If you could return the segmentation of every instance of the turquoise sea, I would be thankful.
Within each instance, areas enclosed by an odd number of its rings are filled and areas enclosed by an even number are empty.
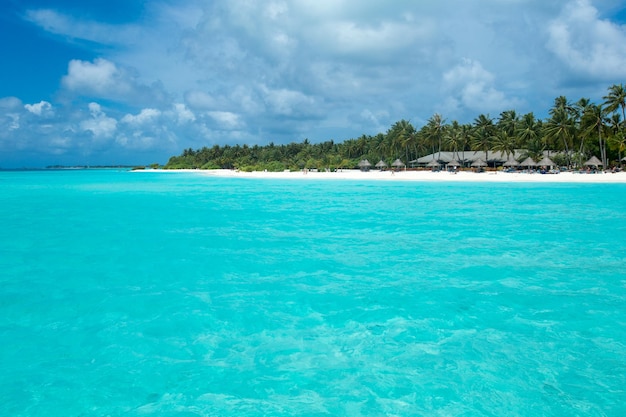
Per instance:
[[[596,184],[447,183],[362,181],[271,180],[208,177],[192,173],[136,173],[119,170],[65,170],[0,173],[0,416],[626,416],[626,185]]]

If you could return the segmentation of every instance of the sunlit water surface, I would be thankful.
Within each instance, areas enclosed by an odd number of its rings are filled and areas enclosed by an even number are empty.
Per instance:
[[[626,416],[626,185],[522,184],[258,180],[208,177],[196,174],[136,173],[114,170],[0,172],[0,414],[8,416],[281,416]]]

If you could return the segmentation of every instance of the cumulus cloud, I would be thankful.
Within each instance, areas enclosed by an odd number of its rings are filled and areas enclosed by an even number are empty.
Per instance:
[[[130,25],[114,25],[76,18],[70,15],[51,9],[31,9],[26,11],[25,18],[29,21],[41,27],[49,32],[71,38],[107,44],[124,42],[137,37],[140,30],[138,27]]]
[[[192,108],[201,109],[205,110],[214,108],[218,105],[217,100],[207,93],[203,91],[193,90],[185,93],[185,100]]]
[[[196,120],[196,118],[194,114],[185,104],[181,103],[174,103],[173,108],[174,120],[179,124],[183,124],[192,122]]]
[[[166,99],[161,84],[157,81],[149,86],[140,83],[136,74],[127,68],[121,67],[106,59],[98,58],[92,61],[71,60],[68,65],[68,73],[61,80],[62,85],[69,94],[100,99],[109,99],[124,103],[139,103],[162,102]]]
[[[550,22],[548,29],[549,36],[547,46],[567,67],[575,73],[608,80],[626,76],[626,27],[599,17],[598,11],[589,0],[575,0],[566,4],[558,17]]]
[[[283,116],[291,116],[306,113],[314,113],[315,109],[315,99],[306,95],[302,92],[283,88],[279,89],[271,89],[264,85],[260,86],[260,88],[264,96],[264,99],[271,111]]]
[[[626,69],[626,38],[624,26],[611,16],[610,5],[616,1],[576,0],[549,2],[538,0],[442,0],[437,2],[334,0],[269,0],[261,3],[248,0],[183,0],[175,2],[157,0],[146,3],[140,18],[133,22],[111,23],[94,14],[73,14],[67,10],[31,9],[23,17],[59,41],[83,48],[83,59],[68,60],[67,72],[58,74],[59,94],[42,96],[43,100],[28,98],[28,105],[15,98],[0,99],[0,137],[37,148],[69,153],[78,148],[83,156],[96,153],[106,144],[112,151],[160,152],[162,161],[186,148],[228,143],[288,142],[308,138],[313,140],[342,139],[381,132],[403,117],[418,125],[437,111],[450,121],[470,122],[480,113],[495,113],[512,108],[542,113],[541,105],[562,94],[563,78],[596,88],[578,96],[601,97],[609,84],[623,82]]]
[[[68,66],[68,74],[62,78],[62,82],[63,86],[70,90],[86,94],[94,94],[103,97],[114,95],[129,94],[132,88],[127,75],[122,72],[115,64],[105,59],[99,58],[92,62],[88,62],[79,60],[71,60]]]
[[[53,115],[54,113],[51,103],[45,101],[41,101],[38,103],[32,104],[28,104],[24,105],[24,108],[29,111],[29,112],[38,116],[49,117]]]
[[[501,111],[507,109],[515,104],[515,100],[508,99],[504,93],[495,88],[495,78],[493,74],[483,68],[480,63],[469,59],[464,59],[461,63],[443,74],[443,84],[444,90],[450,94],[450,103],[466,108],[479,113],[494,111]]]
[[[223,111],[211,111],[207,113],[211,118],[217,122],[220,127],[230,129],[238,129],[242,127],[242,123],[240,119],[239,115],[231,112]]]
[[[108,116],[102,111],[101,106],[97,103],[93,102],[88,105],[91,116],[92,117],[81,122],[80,125],[82,130],[91,132],[95,138],[99,139],[112,137],[116,131],[117,127],[117,120]]]
[[[5,97],[0,99],[0,137],[8,137],[9,132],[14,131],[20,128],[20,112],[22,105],[22,101],[15,97]]]
[[[0,110],[7,111],[13,111],[18,109],[22,106],[22,102],[19,98],[15,97],[3,97],[5,98],[0,98]]]
[[[122,122],[137,126],[155,122],[161,115],[161,111],[156,109],[148,108],[146,109],[142,109],[139,114],[135,115],[129,114],[125,115],[121,120]]]

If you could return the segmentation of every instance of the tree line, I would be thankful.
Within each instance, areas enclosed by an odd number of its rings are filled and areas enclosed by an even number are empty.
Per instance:
[[[593,155],[598,156],[605,167],[620,165],[626,148],[626,90],[622,83],[610,86],[602,103],[596,104],[586,97],[571,103],[564,95],[556,98],[547,118],[538,120],[532,112],[520,115],[514,110],[502,111],[496,119],[482,113],[470,123],[462,124],[455,121],[448,122],[441,114],[435,114],[418,130],[408,120],[401,120],[393,124],[386,133],[380,133],[374,136],[365,135],[340,142],[331,140],[319,143],[312,143],[307,139],[299,143],[258,145],[216,145],[195,150],[186,148],[181,155],[171,157],[164,168],[169,169],[231,169],[235,168],[247,171],[355,168],[363,158],[375,162],[381,160],[390,165],[397,157],[407,163],[425,155],[446,151],[456,152],[469,151],[500,151],[511,156],[515,150],[524,149],[523,158],[530,157],[538,161],[545,150],[560,151],[556,164],[579,168],[587,158]]]

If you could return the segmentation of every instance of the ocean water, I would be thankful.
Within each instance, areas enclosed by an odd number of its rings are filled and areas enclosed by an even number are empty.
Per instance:
[[[35,172],[0,172],[0,416],[626,416],[626,185],[526,184],[258,180],[208,177],[190,173],[133,173],[115,169]]]

